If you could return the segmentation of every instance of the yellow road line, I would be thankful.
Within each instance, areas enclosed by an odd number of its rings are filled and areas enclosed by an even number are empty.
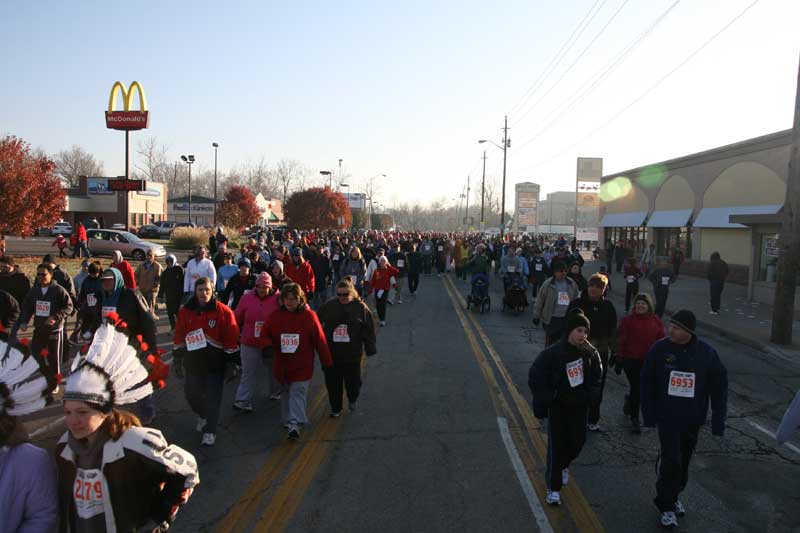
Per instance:
[[[275,484],[276,478],[287,466],[299,452],[299,446],[295,442],[283,441],[270,455],[255,477],[242,495],[215,529],[216,533],[230,533],[245,530],[252,516],[258,508],[262,498],[271,486]],[[319,390],[312,401],[309,411],[313,420],[321,409],[324,401],[328,397],[322,386]]]
[[[546,462],[546,442],[538,430],[541,426],[536,420],[528,403],[518,390],[505,365],[478,321],[470,313],[466,313],[490,355],[498,370],[516,407],[523,419],[524,425],[540,459]],[[570,484],[562,489],[565,496],[564,503],[573,516],[578,527],[582,531],[604,531],[604,528],[575,481],[571,480]],[[451,287],[451,294],[455,292],[458,302],[465,307],[466,302],[450,278],[445,277],[445,285]]]

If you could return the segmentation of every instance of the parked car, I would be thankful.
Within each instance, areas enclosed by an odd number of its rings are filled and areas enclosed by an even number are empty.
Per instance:
[[[147,224],[142,226],[138,229],[137,233],[140,238],[161,238],[161,228],[154,224]]]
[[[114,223],[113,225],[112,223],[111,229],[116,230],[124,231],[127,229],[126,228],[125,224],[119,223]]]
[[[130,257],[135,260],[140,261],[145,261],[147,250],[153,250],[157,258],[166,256],[166,249],[161,245],[148,242],[129,232],[109,229],[88,229],[87,234],[89,241],[89,248],[93,255],[112,255],[114,250],[119,250],[124,257]]]
[[[196,227],[195,224],[188,222],[180,222],[178,223],[174,223],[174,226],[172,227],[168,233],[168,236],[171,236],[172,232],[175,229],[181,227],[192,227],[192,228]]]
[[[57,222],[50,231],[52,235],[56,235],[60,234],[65,237],[70,237],[73,231],[71,224],[67,222]]]

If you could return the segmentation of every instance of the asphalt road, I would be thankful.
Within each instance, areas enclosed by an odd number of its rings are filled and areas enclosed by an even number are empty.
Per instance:
[[[632,436],[622,410],[625,379],[610,372],[602,410],[602,432],[592,434],[572,470],[572,481],[562,494],[564,506],[543,508],[546,434],[530,411],[526,372],[544,343],[543,330],[532,327],[530,310],[518,316],[500,312],[499,280],[493,279],[493,311],[484,315],[462,310],[468,283],[437,276],[423,277],[418,295],[388,309],[388,326],[379,330],[379,354],[365,361],[364,387],[357,411],[331,420],[318,369],[308,398],[311,424],[298,443],[287,442],[279,422],[278,405],[259,395],[253,415],[235,414],[230,407],[236,382],[226,385],[221,427],[215,448],[201,448],[193,417],[182,395],[182,381],[172,377],[166,390],[158,393],[159,414],[155,424],[169,439],[197,455],[202,483],[176,522],[174,531],[384,531],[602,531],[637,532],[658,530],[658,513],[653,504],[657,439],[653,429]],[[800,383],[800,362],[766,355],[723,338],[705,337],[717,347],[730,374],[729,418],[725,439],[718,440],[704,427],[683,499],[689,513],[680,522],[680,531],[800,531],[800,438],[794,438],[793,447],[777,447],[767,432],[773,431]],[[55,408],[27,424],[40,443],[51,446],[64,427]],[[166,320],[160,320],[161,337],[168,343]]]

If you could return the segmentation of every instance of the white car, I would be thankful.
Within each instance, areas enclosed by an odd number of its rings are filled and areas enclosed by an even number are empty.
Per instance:
[[[51,235],[55,236],[59,234],[63,235],[65,237],[70,237],[73,231],[71,224],[67,222],[56,222],[51,230]]]

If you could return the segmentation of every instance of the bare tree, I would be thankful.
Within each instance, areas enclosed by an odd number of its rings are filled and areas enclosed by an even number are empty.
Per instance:
[[[159,144],[156,137],[151,137],[139,142],[137,151],[138,157],[135,166],[139,173],[145,180],[157,182],[168,183],[172,169],[168,157],[168,146],[164,144]]]
[[[103,164],[95,160],[94,156],[78,145],[73,145],[71,149],[61,151],[55,155],[54,160],[56,164],[56,172],[66,184],[73,187],[77,186],[79,181],[79,176],[101,176],[103,173]]]
[[[276,166],[275,171],[279,188],[282,195],[283,205],[286,205],[290,190],[291,192],[302,189],[309,172],[303,167],[299,161],[288,159],[281,159]]]

